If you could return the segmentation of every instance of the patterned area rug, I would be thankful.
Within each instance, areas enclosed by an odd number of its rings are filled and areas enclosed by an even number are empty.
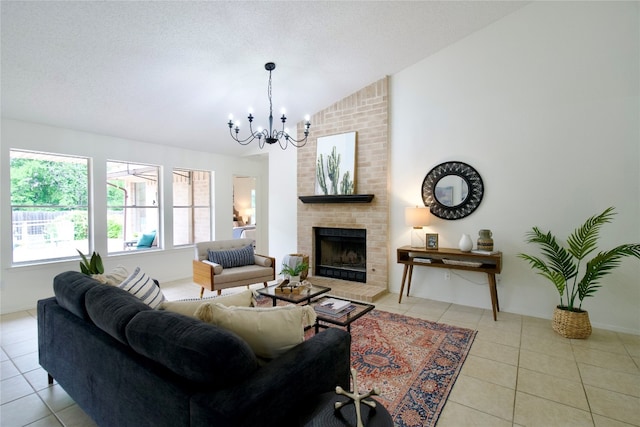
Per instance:
[[[393,417],[395,427],[435,426],[475,338],[476,331],[387,312],[375,309],[351,324],[351,366],[357,370],[359,391],[366,392],[377,386],[381,394],[374,398],[381,402]],[[258,297],[258,306],[271,306],[272,301],[265,297]],[[307,331],[306,337],[313,336],[313,328]]]
[[[375,396],[387,409],[394,419],[395,426],[431,426],[435,425],[465,360],[476,335],[476,331],[432,322],[377,310],[374,310],[351,325],[352,345],[352,366],[357,370],[360,391],[369,390],[375,386],[380,390],[380,396]]]

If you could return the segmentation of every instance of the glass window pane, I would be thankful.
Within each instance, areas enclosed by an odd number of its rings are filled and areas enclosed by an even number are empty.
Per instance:
[[[11,204],[12,216],[12,261],[17,263],[57,259],[77,256],[77,249],[87,254],[89,250],[88,221],[89,210],[88,203],[88,159],[52,154],[11,150],[10,155]]]
[[[184,169],[173,169],[173,202],[174,206],[173,213],[174,217],[173,224],[174,242],[175,246],[191,244],[201,241],[211,240],[211,217],[210,198],[211,173],[206,171],[199,171]]]
[[[159,166],[110,161],[107,165],[107,201],[108,213],[107,218],[108,252],[115,252],[127,250],[155,249],[159,247],[159,189],[158,185],[159,171]],[[153,243],[148,245],[151,235]]]

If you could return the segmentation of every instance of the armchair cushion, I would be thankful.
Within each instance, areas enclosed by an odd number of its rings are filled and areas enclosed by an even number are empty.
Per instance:
[[[209,265],[213,267],[213,271],[214,275],[219,274],[221,274],[223,271],[223,266],[220,264],[215,263],[208,260],[203,260],[202,262]]]
[[[208,258],[210,262],[222,265],[223,268],[231,268],[254,264],[255,259],[253,247],[252,245],[248,245],[240,249],[222,250],[208,250]]]

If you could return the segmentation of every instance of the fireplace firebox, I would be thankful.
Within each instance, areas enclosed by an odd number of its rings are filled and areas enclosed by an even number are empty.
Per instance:
[[[364,283],[366,283],[366,229],[354,229],[334,228],[314,227],[315,247],[315,262],[314,275]]]

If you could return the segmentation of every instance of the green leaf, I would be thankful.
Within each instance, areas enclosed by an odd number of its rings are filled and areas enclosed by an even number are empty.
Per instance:
[[[584,276],[578,285],[579,297],[581,301],[585,298],[593,295],[600,286],[599,282],[601,278],[607,275],[620,265],[622,258],[630,256],[640,259],[640,244],[624,244],[605,252],[600,252],[591,260],[587,264]]]
[[[533,227],[532,231],[527,233],[527,243],[535,243],[539,245],[542,253],[550,264],[550,269],[561,273],[565,280],[567,281],[576,276],[577,272],[577,267],[571,254],[557,243],[556,239],[550,232],[546,233],[541,232],[537,227]]]
[[[579,260],[583,259],[597,248],[597,241],[599,237],[600,228],[606,223],[610,222],[615,214],[613,211],[614,207],[609,207],[604,212],[599,215],[595,215],[587,219],[583,225],[575,230],[567,239],[569,250],[574,257]]]
[[[95,264],[94,262],[95,268],[95,272],[98,274],[103,274],[104,272],[104,268],[103,263],[101,259],[100,255],[95,252],[94,253],[92,257],[95,256]]]
[[[90,275],[90,273],[86,266],[84,264],[80,263],[80,266],[81,272],[87,275]]]
[[[562,272],[549,268],[544,261],[537,257],[525,254],[519,254],[518,256],[523,259],[529,262],[534,269],[538,270],[537,273],[551,281],[555,286],[561,297],[565,291],[566,285],[566,280]]]

